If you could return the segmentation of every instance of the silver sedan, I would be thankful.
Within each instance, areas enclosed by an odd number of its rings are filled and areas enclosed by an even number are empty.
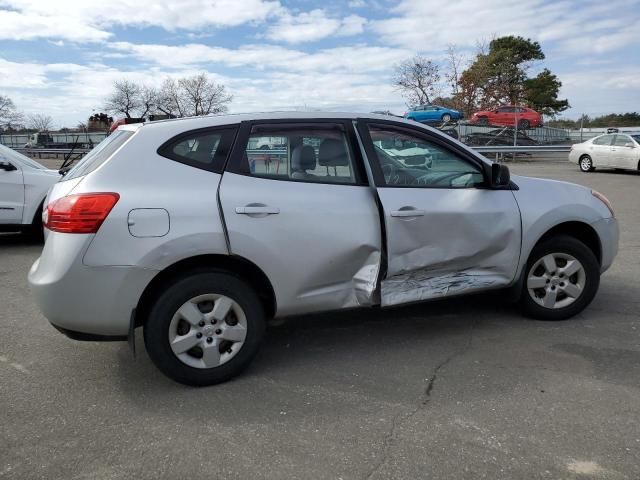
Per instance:
[[[640,170],[640,134],[622,134],[618,133],[601,135],[579,144],[573,145],[569,155],[569,161],[578,165],[579,169],[584,172],[594,171],[597,168],[609,168],[633,170]]]

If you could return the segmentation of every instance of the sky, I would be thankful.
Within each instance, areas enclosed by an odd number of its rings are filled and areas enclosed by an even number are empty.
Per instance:
[[[583,112],[592,116],[616,112],[640,111],[640,0],[444,0],[149,0],[0,0],[0,94],[10,96],[21,112],[50,114],[58,127],[74,126],[102,108],[115,80],[126,79],[158,87],[167,76],[178,78],[204,72],[225,85],[234,98],[228,109],[231,113],[298,109],[354,111],[390,110],[401,115],[406,109],[404,100],[391,84],[394,65],[418,53],[441,63],[450,44],[471,61],[478,44],[503,35],[519,35],[539,41],[547,58],[533,66],[532,73],[547,66],[562,80],[561,98],[568,98],[572,108],[562,115],[567,118],[578,118]]]

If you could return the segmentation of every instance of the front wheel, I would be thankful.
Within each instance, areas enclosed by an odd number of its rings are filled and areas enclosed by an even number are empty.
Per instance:
[[[248,285],[237,277],[221,272],[206,272],[192,274],[177,280],[163,291],[152,307],[144,327],[144,340],[147,351],[152,361],[164,374],[181,383],[199,386],[212,385],[226,381],[239,374],[249,363],[257,351],[265,328],[264,312],[258,297]]]
[[[531,317],[542,320],[562,320],[567,319],[579,313],[591,303],[598,289],[600,278],[600,269],[598,261],[594,254],[586,245],[572,237],[566,236],[556,236],[542,242],[533,249],[526,266],[526,275],[521,298],[521,302],[524,313]]]
[[[589,172],[594,170],[593,162],[590,156],[588,155],[583,155],[579,160],[579,167],[582,172]]]
[[[447,123],[451,121],[451,117],[452,118],[450,114],[444,114],[442,117],[442,121]]]
[[[524,119],[518,122],[518,128],[524,130],[529,129],[530,127],[530,123],[528,120]]]

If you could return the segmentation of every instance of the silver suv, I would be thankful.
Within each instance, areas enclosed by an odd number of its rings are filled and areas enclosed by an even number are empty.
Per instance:
[[[505,165],[492,164],[449,136],[414,122],[380,115],[285,113],[264,115],[204,117],[122,126],[51,188],[43,215],[47,238],[42,254],[28,275],[35,299],[46,317],[61,332],[80,340],[132,340],[136,327],[142,327],[148,355],[163,372],[179,382],[198,385],[215,384],[237,375],[256,353],[268,318],[357,307],[388,306],[504,288],[506,298],[518,298],[527,316],[555,321],[576,315],[590,303],[598,289],[600,274],[610,266],[618,249],[618,230],[611,206],[601,194],[575,184],[522,177],[511,178]],[[409,148],[412,157],[425,155],[425,162],[403,163],[396,158]],[[247,148],[268,142],[282,146],[275,150]]]

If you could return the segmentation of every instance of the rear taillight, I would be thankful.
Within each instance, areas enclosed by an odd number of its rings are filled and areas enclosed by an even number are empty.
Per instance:
[[[49,204],[43,216],[43,224],[49,230],[62,233],[74,233],[79,234],[96,233],[120,197],[118,193],[84,193],[82,194],[75,194],[60,198]]]

